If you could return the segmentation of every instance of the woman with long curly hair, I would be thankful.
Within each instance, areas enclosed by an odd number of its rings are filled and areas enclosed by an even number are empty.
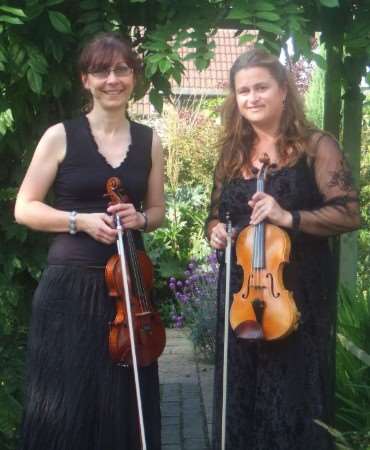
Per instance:
[[[244,227],[258,224],[264,221],[282,228],[288,232],[292,243],[290,263],[285,266],[284,285],[292,293],[300,315],[299,328],[280,340],[249,339],[238,337],[233,330],[229,330],[227,405],[226,412],[226,450],[327,450],[333,447],[329,435],[315,420],[319,420],[331,424],[333,417],[333,408],[336,290],[335,262],[328,241],[329,236],[354,230],[360,226],[358,199],[347,164],[335,139],[327,133],[312,126],[305,117],[302,105],[294,83],[286,69],[277,58],[260,49],[255,49],[241,55],[234,63],[230,72],[230,93],[223,108],[224,132],[220,145],[220,157],[216,166],[207,231],[211,247],[222,251],[227,244],[226,219],[229,214],[235,238]],[[221,449],[221,420],[224,324],[225,262],[221,259],[219,276],[213,434],[213,450]],[[236,263],[235,251],[232,251],[231,278],[231,294],[239,291],[243,278],[242,270]],[[264,192],[256,192],[256,176],[266,155],[271,162]]]
[[[142,232],[149,232],[159,227],[164,217],[163,157],[158,135],[151,128],[129,120],[125,110],[141,69],[141,63],[128,40],[115,33],[104,33],[95,37],[84,46],[80,55],[79,68],[82,83],[91,100],[88,113],[52,126],[42,136],[18,193],[15,211],[16,221],[36,230],[55,234],[48,255],[47,264],[33,299],[29,337],[25,409],[21,436],[21,450],[141,450],[133,368],[111,361],[108,345],[109,324],[115,316],[115,302],[109,297],[104,274],[105,265],[111,256],[117,252],[114,216],[118,215],[124,228],[131,230],[136,249],[143,250]],[[154,450],[161,449],[161,433],[158,367],[156,361],[139,370],[147,449]],[[117,176],[131,201],[109,206],[105,196],[107,179]],[[54,204],[47,204],[45,198],[51,188],[54,193]]]

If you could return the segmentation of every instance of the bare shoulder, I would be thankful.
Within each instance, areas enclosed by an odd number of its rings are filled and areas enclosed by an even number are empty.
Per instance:
[[[41,157],[48,158],[56,158],[59,164],[64,158],[66,151],[66,135],[64,125],[61,123],[57,123],[46,130],[40,140],[37,146],[35,153]]]
[[[157,157],[162,155],[162,147],[160,139],[156,131],[153,129],[152,148],[152,156],[156,156]]]

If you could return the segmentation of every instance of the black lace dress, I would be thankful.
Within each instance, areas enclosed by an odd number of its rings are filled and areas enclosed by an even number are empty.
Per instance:
[[[327,450],[332,448],[332,443],[327,432],[315,423],[315,418],[330,424],[333,417],[333,399],[335,364],[334,356],[335,342],[335,320],[336,306],[334,261],[328,243],[327,235],[348,231],[356,227],[358,216],[357,197],[341,152],[331,138],[322,136],[315,156],[309,161],[305,155],[293,166],[279,169],[268,178],[265,191],[273,196],[285,210],[300,210],[301,220],[299,231],[289,232],[292,240],[291,263],[285,267],[284,279],[286,287],[293,292],[301,317],[298,330],[282,340],[273,342],[249,341],[236,338],[233,332],[229,333],[228,388],[226,450]],[[222,186],[215,186],[212,196],[210,219],[216,218],[225,223],[226,212],[230,213],[233,226],[239,229],[248,224],[251,210],[246,203],[256,191],[256,179],[235,178]],[[219,280],[214,405],[213,450],[221,449],[221,422],[224,316],[224,292],[225,266],[221,263]],[[231,292],[239,291],[243,275],[233,256],[231,275]]]

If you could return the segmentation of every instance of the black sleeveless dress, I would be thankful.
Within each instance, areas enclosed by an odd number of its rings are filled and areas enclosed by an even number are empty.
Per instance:
[[[108,324],[115,315],[114,302],[107,295],[103,267],[110,256],[116,252],[116,245],[109,246],[99,243],[84,233],[70,234],[61,232],[54,239],[49,250],[48,263],[34,296],[31,324],[29,334],[25,409],[21,434],[21,450],[141,450],[135,391],[132,369],[120,366],[111,362],[108,350]],[[146,193],[148,176],[151,168],[152,129],[130,121],[132,143],[125,159],[117,168],[111,167],[99,152],[91,132],[88,119],[84,116],[64,123],[67,139],[67,154],[59,168],[54,185],[55,207],[61,210],[83,212],[105,212],[108,200],[104,197],[106,180],[112,176],[118,176],[136,208],[140,207]],[[161,431],[158,368],[156,363],[139,370],[148,450],[161,450],[160,435]],[[134,231],[137,248],[144,248],[140,233]]]
[[[310,166],[304,156],[292,167],[286,167],[272,173],[266,183],[266,192],[274,197],[283,209],[290,210],[299,210],[306,227],[311,226],[312,234],[288,230],[292,240],[291,263],[285,268],[284,285],[293,293],[301,318],[298,330],[280,341],[249,341],[236,338],[234,332],[229,332],[226,450],[328,450],[333,448],[333,442],[328,434],[315,420],[332,423],[335,362],[335,324],[336,302],[335,266],[327,238],[329,231],[333,233],[346,231],[346,220],[356,207],[357,198],[342,154],[333,140],[325,137],[328,141],[321,157]],[[221,186],[217,196],[213,191],[210,218],[226,222],[226,213],[230,214],[233,227],[239,230],[249,224],[251,210],[248,206],[248,201],[256,191],[256,179],[235,178]],[[223,348],[224,330],[225,266],[221,261],[218,290],[217,325],[214,397],[213,450],[221,450]],[[244,274],[237,264],[234,250],[232,257],[231,274],[231,293],[239,292]]]

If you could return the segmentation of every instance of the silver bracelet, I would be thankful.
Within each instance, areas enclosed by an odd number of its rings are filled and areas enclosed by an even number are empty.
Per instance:
[[[77,212],[75,211],[71,211],[69,214],[69,225],[68,223],[69,232],[72,236],[73,235],[77,233],[76,220]]]
[[[148,226],[148,219],[147,215],[145,211],[141,211],[142,216],[143,214],[144,219],[144,223],[142,227],[138,229],[138,231],[145,232]]]

